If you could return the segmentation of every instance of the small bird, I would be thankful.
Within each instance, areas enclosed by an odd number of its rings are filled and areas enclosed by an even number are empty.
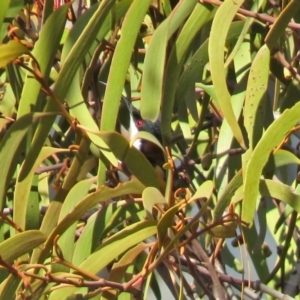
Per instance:
[[[126,98],[122,96],[122,101],[120,107],[118,120],[121,134],[127,138],[130,142],[139,131],[145,131],[150,133],[155,136],[160,143],[162,143],[161,126],[160,128],[161,123],[159,118],[156,122],[150,122],[152,121],[142,119],[141,115],[139,110],[133,106],[131,102]],[[141,151],[152,165],[159,181],[160,189],[162,192],[165,190],[166,182],[166,173],[163,166],[166,162],[166,158],[161,148],[157,145],[147,140],[136,140],[133,145],[140,151]],[[187,181],[179,175],[178,170],[173,170],[175,171],[174,176],[173,189],[175,190],[181,187],[187,187]]]
[[[160,122],[159,118],[156,122],[152,122],[148,120],[143,120],[141,116],[140,111],[132,105],[130,101],[126,98],[122,96],[122,102],[120,107],[118,120],[121,134],[130,142],[139,131],[145,131],[150,133],[156,137],[158,141],[162,141],[160,126]],[[164,156],[162,150],[157,145],[146,140],[137,140],[134,144],[135,147],[142,152],[152,165],[157,165],[157,164],[162,166],[165,162]]]
[[[126,98],[122,96],[122,101],[120,106],[118,120],[120,133],[129,141],[133,140],[134,136],[140,131],[145,131],[150,133],[155,136],[157,140],[161,142],[160,120],[153,122],[147,120],[143,120],[141,116],[140,111],[132,105],[130,101]],[[153,167],[159,182],[160,189],[163,193],[166,184],[165,179],[165,172],[162,166],[163,166],[166,160],[163,152],[161,148],[155,144],[147,140],[139,139],[133,143],[133,146],[143,153]]]

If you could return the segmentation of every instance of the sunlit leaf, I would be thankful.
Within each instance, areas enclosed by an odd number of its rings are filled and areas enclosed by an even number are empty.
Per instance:
[[[10,41],[6,44],[1,44],[0,47],[0,68],[2,68],[16,59],[20,56],[24,54],[28,54],[30,53],[28,49],[25,46],[18,42],[13,41]]]
[[[46,241],[46,237],[41,231],[37,230],[27,230],[29,231],[19,233],[19,234],[8,239],[0,244],[0,253],[1,257],[4,261],[8,263],[12,263],[16,259],[22,255],[32,250],[40,245]]]
[[[299,115],[300,103],[296,103],[291,109],[287,109],[282,115],[269,126],[253,151],[249,162],[247,166],[245,177],[244,188],[244,198],[242,210],[242,219],[248,223],[252,223],[254,217],[256,204],[256,200],[258,193],[259,180],[264,167],[267,162],[268,158],[271,153],[280,143],[284,138],[287,133],[292,129],[299,119]]]
[[[213,21],[210,37],[209,46],[209,53],[211,73],[213,84],[215,85],[217,98],[223,114],[239,144],[244,148],[246,147],[240,127],[234,114],[231,102],[231,97],[227,88],[225,72],[224,59],[224,50],[226,37],[230,24],[238,9],[243,4],[243,0],[234,1],[230,0],[225,0],[218,10]],[[224,18],[225,14],[227,18]]]
[[[156,221],[143,221],[131,225],[125,228],[108,239],[100,246],[98,250],[89,256],[79,267],[93,274],[97,273],[116,257],[123,253],[128,249],[153,235],[157,232]]]

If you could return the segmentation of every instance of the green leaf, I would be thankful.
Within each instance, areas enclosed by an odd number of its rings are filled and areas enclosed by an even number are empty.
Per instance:
[[[83,180],[79,182],[71,189],[66,198],[62,206],[59,217],[59,222],[65,218],[74,208],[82,199],[86,197],[90,189],[92,184],[95,182],[96,178],[89,179]],[[76,228],[77,224],[74,223],[61,235],[58,241],[58,244],[63,254],[64,259],[68,261],[72,260],[74,248],[74,237],[76,233]]]
[[[16,167],[19,162],[19,156],[23,149],[22,141],[34,123],[41,119],[45,117],[52,117],[54,114],[38,113],[33,114],[28,114],[19,119],[9,128],[1,142],[0,147],[0,167],[1,171],[5,175],[5,179],[0,181],[0,207],[2,211],[5,204],[5,200],[6,190],[9,183],[15,171]]]
[[[58,285],[59,288],[51,292],[49,297],[47,298],[50,300],[62,299],[69,300],[76,300],[83,299],[81,295],[85,295],[88,291],[89,290],[85,287],[81,287],[67,286],[62,284],[60,285],[62,286]]]
[[[6,66],[14,60],[20,56],[24,54],[30,54],[29,50],[23,45],[21,43],[10,40],[7,44],[1,44],[0,47],[0,68],[2,68]]]
[[[222,194],[219,198],[216,204],[213,214],[213,220],[219,220],[230,203],[231,200],[237,190],[243,185],[243,181],[242,170],[239,170],[227,185]]]
[[[65,27],[66,15],[71,3],[64,5],[51,14],[39,33],[39,39],[35,44],[32,53],[38,63],[44,81],[47,82],[49,78],[49,74],[52,66],[54,58],[57,52],[61,37]],[[35,111],[41,111],[45,104],[46,95],[40,91],[41,89],[41,84],[34,78],[30,72],[27,72],[18,110],[17,118],[18,118],[27,113]]]
[[[162,133],[164,138],[169,142],[171,137],[171,126],[173,109],[175,102],[175,96],[177,87],[175,83],[178,82],[189,48],[192,44],[197,34],[204,25],[214,16],[215,12],[212,6],[203,5],[201,3],[196,5],[196,6],[180,32],[179,36],[178,36],[170,54],[163,79],[162,92],[163,97],[156,99],[156,101],[163,98],[161,111]],[[182,6],[186,3],[187,7],[180,17],[182,22],[186,12],[187,14],[192,7],[193,1],[181,2]],[[182,99],[178,99],[179,102]],[[180,108],[180,103],[178,103],[178,104]],[[159,109],[160,102],[158,106]]]
[[[0,288],[0,294],[2,299],[9,300],[14,300],[16,299],[16,295],[17,289],[21,281],[21,277],[18,276],[13,274],[11,274],[1,283]]]
[[[120,184],[114,189],[104,186],[87,196],[74,207],[73,210],[68,213],[53,229],[51,233],[48,237],[45,247],[38,256],[40,256],[39,261],[43,261],[48,255],[50,250],[53,245],[53,240],[57,235],[61,235],[73,224],[78,221],[81,216],[86,212],[94,207],[98,204],[102,202],[106,201],[112,198],[117,197],[128,194],[141,194],[144,188],[144,187],[140,182],[133,178],[131,181],[121,184]],[[55,203],[54,201],[50,204]],[[50,219],[48,222],[52,221]]]
[[[24,254],[25,254],[37,247],[46,241],[46,237],[41,231],[37,230],[30,230],[25,232],[22,232],[6,240],[0,244],[0,253],[1,257],[4,261],[8,263],[12,263],[16,259]]]
[[[265,44],[258,52],[251,66],[247,85],[247,89],[245,102],[244,107],[244,125],[248,134],[249,142],[249,148],[252,149],[254,148],[261,136],[263,128],[263,123],[264,117],[261,112],[263,111],[262,106],[262,101],[268,88],[268,84],[270,55],[270,51]]]
[[[82,269],[93,274],[95,274],[104,268],[108,264],[117,257],[124,252],[125,252],[130,248],[145,240],[155,234],[156,234],[157,230],[156,226],[157,222],[155,221],[142,221],[124,228],[124,229],[109,238],[92,254],[78,267]]]
[[[58,219],[62,205],[63,204],[57,201],[52,201],[49,206],[43,219],[40,231],[48,237],[51,232],[55,229],[58,221]],[[31,263],[34,264],[39,262],[40,256],[43,252],[43,249],[39,248],[35,248],[33,252],[31,258]],[[45,260],[46,258],[43,257]]]
[[[145,210],[147,214],[147,217],[150,218],[152,217],[152,210],[155,204],[161,204],[166,205],[167,203],[166,199],[164,197],[158,189],[153,187],[148,187],[146,188],[145,188],[142,194],[143,205]]]
[[[128,250],[122,257],[119,261],[114,264],[110,272],[108,279],[110,281],[117,282],[121,283],[124,276],[127,272],[126,271],[130,265],[134,265],[135,261],[140,254],[148,248],[150,246],[144,243],[140,243],[131,249]],[[114,294],[116,298],[117,291],[113,290],[110,291],[105,293],[104,291],[103,296],[102,296],[101,300],[112,299],[112,298]]]
[[[265,41],[270,50],[271,50],[276,46],[277,42],[277,41],[282,35],[285,31],[288,24],[293,17],[297,13],[300,8],[300,2],[293,0],[295,1],[290,1],[280,14],[266,36]]]
[[[300,159],[295,155],[289,151],[280,149],[281,150],[279,150],[271,156],[270,156],[269,160],[264,169],[264,172],[268,172],[272,170],[276,170],[279,167],[291,164],[295,164],[300,165]]]
[[[3,0],[1,4],[0,17],[0,28],[1,28],[6,14],[7,10],[8,9],[10,4],[10,0]],[[1,35],[0,37],[1,39]]]
[[[186,91],[186,87],[192,82],[192,83],[196,82],[204,67],[208,62],[208,40],[205,40],[197,50],[188,63],[185,68],[180,78],[177,89],[177,98],[182,99]],[[226,43],[230,43],[239,36],[242,29],[244,25],[244,21],[236,21],[238,22],[233,22],[230,26],[226,40]]]
[[[194,8],[198,1],[194,0],[188,1],[181,1],[167,18],[155,31],[151,39],[144,63],[144,69],[141,93],[141,114],[144,119],[149,119],[153,121],[156,121],[159,115],[160,105],[163,98],[163,86],[166,61],[167,59],[166,52],[168,41],[173,34],[182,24]]]
[[[277,147],[287,134],[299,120],[299,114],[300,104],[299,102],[290,109],[287,109],[282,115],[269,126],[253,151],[246,169],[244,183],[244,198],[242,210],[242,220],[248,223],[252,223],[254,217],[260,177],[263,169],[268,160],[270,153]]]
[[[300,195],[293,193],[291,189],[288,185],[268,179],[261,179],[259,182],[259,194],[262,196],[268,196],[272,198],[274,198],[283,202],[289,205],[290,206],[299,213],[300,213]],[[242,187],[240,187],[236,192],[236,193],[232,199],[232,202],[235,203],[242,200],[243,198],[243,194]]]
[[[36,168],[48,157],[57,153],[70,152],[70,149],[60,149],[49,147],[43,147],[40,155],[36,158],[35,162],[32,167],[31,170],[27,170],[27,176],[22,178],[22,169],[24,164],[21,165],[19,176],[18,175],[15,188],[14,199],[14,209],[13,220],[18,226],[24,230],[26,222],[28,222],[28,218],[31,218],[26,214],[30,208],[30,194],[32,189],[32,185]]]
[[[72,49],[68,48],[69,51],[66,51],[67,57],[63,60],[60,72],[53,91],[57,98],[62,102],[64,101],[72,81],[85,57],[99,30],[105,21],[108,15],[110,10],[113,7],[115,0],[108,0],[101,3],[95,12],[90,18],[82,33],[76,40],[76,42]],[[54,118],[41,121],[35,133],[32,144],[25,163],[25,168],[30,169],[40,151],[42,146],[53,123]],[[47,111],[57,111],[57,106],[53,99],[49,99],[44,110]],[[117,162],[114,157],[108,156],[108,157],[115,166]],[[73,46],[72,40],[66,40],[65,47],[70,41]]]
[[[227,87],[224,60],[224,53],[226,37],[231,23],[236,13],[243,2],[243,0],[231,1],[233,0],[225,0],[218,10],[213,20],[210,36],[209,45],[209,52],[211,75],[213,83],[216,89],[216,93],[221,110],[235,137],[244,150],[246,147],[240,127],[234,114],[231,102],[231,95],[230,95]]]
[[[101,122],[101,130],[114,130],[115,128],[118,109],[122,94],[122,92],[129,66],[135,42],[142,22],[152,0],[142,0],[144,1],[135,0],[131,5],[122,24],[121,31],[121,37],[116,47],[112,61],[105,94],[104,98]]]
[[[230,54],[226,60],[225,66],[227,67],[238,53],[241,46],[247,39],[246,35],[247,35],[249,30],[255,19],[251,17],[247,17],[242,30],[234,47]],[[252,12],[257,13],[260,9],[263,4],[264,4],[265,0],[257,0],[259,1],[254,1],[252,6],[251,9]]]
[[[98,126],[92,116],[86,104],[83,94],[82,87],[78,84],[81,80],[81,71],[78,70],[74,76],[66,96],[66,100],[70,108],[70,114],[74,117],[84,126],[92,130],[99,130]],[[88,49],[87,56],[84,52],[85,58],[85,63],[88,63],[95,50],[99,46],[97,41],[102,41],[103,39],[111,29],[112,22],[118,23],[127,11],[133,0],[126,0],[117,3],[113,12],[106,15],[104,20],[96,34],[95,39],[85,41],[86,45],[80,44],[80,46]],[[69,53],[73,47],[78,47],[76,42],[80,37],[85,28],[95,12],[97,5],[94,5],[83,15],[77,21],[69,34],[63,49],[62,58],[62,62],[69,60]],[[89,130],[87,133],[92,142],[100,147],[100,149],[96,149],[92,143],[91,148],[94,155],[96,150],[99,158],[99,152],[104,154],[113,165],[117,167],[118,162],[114,155],[107,149],[107,145],[98,137],[89,133]],[[90,69],[87,69],[85,76],[86,76]],[[76,55],[75,51],[73,55]]]
[[[220,129],[217,147],[217,153],[221,154],[217,156],[216,167],[216,185],[218,192],[218,197],[223,194],[223,192],[231,178],[235,175],[231,170],[238,169],[241,167],[239,161],[233,157],[227,154],[223,155],[222,154],[227,152],[231,149],[234,142],[233,138],[233,134],[228,122],[224,118]],[[250,37],[247,36],[247,38],[241,45],[239,49],[234,58],[234,69],[235,69],[237,85],[235,89],[231,98],[231,102],[234,103],[233,109],[237,120],[241,114],[243,108],[246,91],[247,77],[252,60],[251,57],[251,45],[249,41]]]

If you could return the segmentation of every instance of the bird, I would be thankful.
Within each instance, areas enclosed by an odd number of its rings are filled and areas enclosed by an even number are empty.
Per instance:
[[[149,120],[144,120],[141,116],[140,111],[135,107],[132,104],[126,97],[122,97],[122,101],[120,106],[118,119],[119,125],[119,130],[122,135],[130,142],[139,131],[145,131],[151,133],[162,144],[161,128],[160,127],[161,123],[159,118],[157,121],[153,122]],[[155,164],[163,165],[165,162],[165,158],[162,149],[157,145],[149,141],[145,140],[136,140],[133,145],[140,151],[141,151],[152,165],[157,165]]]
[[[128,141],[132,141],[137,133],[140,131],[145,131],[151,133],[162,144],[162,139],[160,125],[160,118],[155,122],[148,120],[144,120],[141,116],[140,111],[135,107],[134,107],[129,99],[123,96],[122,99],[119,110],[118,121],[118,130]],[[153,167],[159,183],[159,189],[163,192],[165,188],[166,184],[166,177],[165,170],[162,168],[166,161],[165,154],[163,153],[162,146],[160,147],[154,143],[143,139],[139,139],[133,142],[133,146],[141,152],[142,152],[147,159]]]

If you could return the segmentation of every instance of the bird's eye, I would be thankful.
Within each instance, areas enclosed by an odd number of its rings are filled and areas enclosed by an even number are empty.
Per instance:
[[[143,120],[138,120],[136,121],[136,125],[139,129],[140,128],[143,126]]]

